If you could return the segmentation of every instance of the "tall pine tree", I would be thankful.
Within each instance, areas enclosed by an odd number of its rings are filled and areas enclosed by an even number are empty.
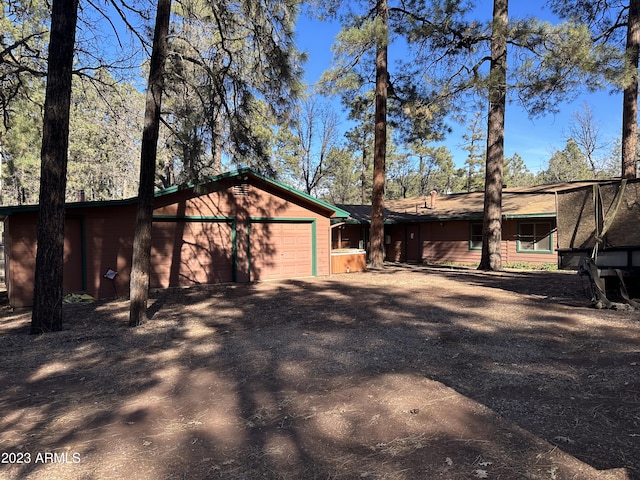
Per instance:
[[[41,174],[37,236],[37,246],[31,333],[37,334],[62,330],[65,197],[69,134],[69,119],[72,79],[72,72],[78,5],[78,0],[54,0],[52,4],[51,31],[50,36],[41,157]]]
[[[376,0],[376,21],[377,25],[375,41],[376,45],[375,64],[376,77],[375,98],[375,115],[372,198],[370,237],[370,262],[373,267],[382,267],[384,260],[384,203],[385,181],[387,138],[387,102],[389,77],[388,66],[388,45],[389,39],[388,22],[389,16],[387,0]]]
[[[485,188],[483,222],[483,238],[482,255],[478,269],[497,271],[502,269],[501,249],[502,231],[502,190],[504,163],[504,137],[507,79],[507,43],[508,21],[508,0],[494,0],[491,45],[491,60],[488,89],[489,101],[489,108],[487,134],[487,155],[485,173]]]
[[[605,68],[606,64],[599,64],[593,72],[597,76],[604,76],[604,80],[621,87],[623,92],[621,175],[626,178],[635,178],[638,158],[638,94],[639,82],[638,78],[640,45],[640,0],[593,0],[587,2],[583,0],[548,0],[554,12],[562,17],[582,22],[590,27],[595,44],[607,52],[609,58],[616,59],[616,50],[624,51],[624,61],[615,68]]]
[[[146,100],[145,113],[141,150],[140,179],[138,195],[138,200],[130,285],[130,303],[129,326],[138,326],[146,320],[151,258],[151,237],[157,149],[161,111],[165,64],[168,46],[168,35],[171,10],[171,0],[158,0]]]

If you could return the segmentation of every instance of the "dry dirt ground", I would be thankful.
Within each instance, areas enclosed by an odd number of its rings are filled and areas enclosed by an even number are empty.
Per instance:
[[[64,307],[65,331],[41,336],[28,335],[29,312],[4,310],[0,319],[1,390],[0,397],[0,478],[5,479],[389,479],[640,479],[640,313],[591,309],[587,282],[574,273],[510,271],[492,275],[464,269],[389,266],[379,271],[291,281],[164,291],[153,295],[150,321],[138,329],[127,328],[128,302],[120,300]]]

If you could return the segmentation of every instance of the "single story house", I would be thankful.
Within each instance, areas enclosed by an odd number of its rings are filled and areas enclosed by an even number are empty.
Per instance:
[[[612,271],[623,269],[626,274],[640,277],[640,180],[607,179],[578,181],[528,187],[503,188],[502,215],[502,258],[504,263],[555,264],[564,269],[579,269],[581,260],[594,254],[594,262],[604,275],[618,275]],[[479,262],[481,257],[484,192],[478,192],[444,195],[432,191],[429,196],[385,201],[384,215],[386,260],[396,262],[442,263],[446,262],[470,264]],[[368,248],[371,205],[338,205],[350,214],[349,219],[333,230],[332,248]]]
[[[331,219],[347,218],[348,212],[245,168],[214,177],[203,183],[186,187],[174,187],[156,192],[154,202],[150,288],[163,288],[227,282],[245,282],[260,280],[329,275],[331,266]],[[128,295],[136,214],[136,198],[122,200],[97,202],[74,202],[66,205],[64,257],[64,292],[85,292],[96,298]],[[4,222],[5,242],[5,275],[10,306],[17,307],[32,306],[34,279],[38,206],[0,206],[0,216]]]
[[[385,201],[384,215],[385,231],[384,239],[386,260],[394,262],[450,263],[472,264],[480,261],[482,245],[482,225],[484,205],[484,192],[439,195],[433,190],[429,196]],[[502,207],[502,258],[504,263],[519,263],[544,264],[557,262],[556,189],[552,186],[504,188]],[[371,206],[363,205],[338,205],[351,214],[349,220],[333,232],[332,243],[334,248],[367,248]]]

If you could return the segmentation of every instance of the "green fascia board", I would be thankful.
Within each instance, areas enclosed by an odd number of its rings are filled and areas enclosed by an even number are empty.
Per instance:
[[[312,203],[314,203],[326,209],[333,211],[338,218],[345,218],[349,217],[349,213],[333,205],[287,185],[278,181],[271,179],[249,169],[244,169],[245,171],[238,174],[248,173],[265,182],[302,198]]]
[[[349,225],[361,225],[364,223],[370,223],[366,221],[362,222],[349,216],[347,217],[333,217],[329,220],[331,220],[331,225],[341,224],[345,223]],[[347,213],[348,215],[348,212],[344,212]]]
[[[503,218],[508,219],[517,219],[540,218],[557,218],[557,212],[550,212],[549,213],[545,213],[523,214],[503,215]]]
[[[213,183],[225,179],[238,177],[244,175],[250,175],[264,182],[302,198],[307,201],[332,211],[336,213],[336,217],[347,218],[349,213],[327,202],[323,201],[285,184],[269,178],[249,168],[242,168],[237,170],[226,172],[203,180],[197,185],[203,185],[209,183]],[[185,186],[173,186],[165,189],[159,190],[155,192],[155,197],[158,197],[174,193],[178,191],[190,188],[194,188],[196,184],[189,184]]]
[[[312,217],[249,217],[249,221],[253,223],[311,223],[316,221],[316,218]]]
[[[399,219],[395,221],[398,223],[440,222],[453,221],[474,221],[483,219],[483,213],[479,213],[477,214],[460,215],[458,216],[442,217],[413,219]],[[517,214],[503,214],[502,216],[503,220],[514,219],[539,218],[556,218],[556,212],[551,212],[549,213]]]
[[[235,220],[235,217],[223,216],[204,216],[196,215],[198,216],[190,215],[153,215],[153,221],[180,221],[205,222],[227,222],[229,223]]]
[[[478,221],[483,219],[483,214],[471,214],[469,215],[465,215],[445,217],[428,217],[404,218],[400,219],[396,218],[383,220],[385,225],[389,225],[409,223],[432,223],[452,221]],[[546,213],[502,215],[503,220],[516,219],[543,218],[556,218],[558,215],[554,212]],[[347,224],[355,224],[366,225],[370,224],[370,220],[365,220],[359,221],[350,217],[346,221]]]
[[[87,208],[91,208],[109,206],[116,206],[133,205],[137,203],[137,197],[133,197],[133,198],[114,200],[75,202],[70,202],[65,204],[65,209]],[[31,205],[0,206],[0,216],[9,216],[15,213],[30,212],[35,212],[39,211],[39,204],[33,204]]]
[[[469,214],[471,215],[466,215],[446,217],[442,217],[430,219],[423,219],[422,222],[435,222],[458,221],[477,221],[483,219],[483,214]],[[557,213],[551,213],[518,214],[502,214],[502,220],[517,219],[540,218],[555,218]],[[397,223],[415,223],[410,220],[403,219]]]
[[[206,178],[197,183],[190,182],[190,183],[183,185],[175,185],[162,189],[156,190],[154,193],[154,197],[159,197],[194,188],[198,186],[216,182],[224,179],[236,177],[242,174],[251,172],[252,169],[246,168],[236,170],[227,172]]]
[[[314,197],[294,188],[264,176],[254,171],[250,168],[242,168],[237,170],[226,172],[203,180],[197,184],[192,183],[185,185],[177,185],[155,191],[154,196],[156,198],[175,193],[179,191],[185,190],[210,183],[214,183],[224,179],[238,177],[242,175],[250,175],[266,183],[293,194],[324,209],[335,212],[335,216],[339,218],[349,218],[349,213],[329,203]],[[137,203],[137,197],[127,198],[129,199],[115,200],[109,200],[93,202],[71,202],[66,204],[65,208],[69,209],[91,207],[131,205]],[[33,205],[7,206],[0,207],[0,216],[7,216],[17,212],[39,211],[39,205]]]

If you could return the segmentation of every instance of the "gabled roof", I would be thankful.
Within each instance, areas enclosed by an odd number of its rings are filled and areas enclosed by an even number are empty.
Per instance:
[[[244,168],[237,171],[234,175],[248,175],[260,180],[280,190],[291,193],[307,201],[334,212],[336,218],[348,218],[350,213],[336,206],[312,196],[306,193],[289,186],[285,184],[269,178],[258,173],[248,168]],[[234,176],[233,172],[228,175]]]
[[[333,217],[342,218],[347,218],[350,213],[335,206],[275,180],[271,179],[256,172],[249,168],[242,168],[237,170],[223,173],[215,176],[204,179],[196,184],[192,183],[185,185],[177,185],[164,189],[156,190],[154,194],[156,198],[162,197],[199,186],[218,182],[225,179],[240,177],[253,178],[258,181],[268,185],[282,192],[286,192],[295,196],[306,202],[313,204],[320,208],[334,213]],[[127,198],[129,199],[117,200],[112,200],[92,202],[69,202],[65,205],[67,209],[99,207],[110,206],[129,205],[137,203],[137,197]],[[7,216],[17,212],[38,211],[38,205],[22,205],[20,206],[0,206],[0,216]]]

